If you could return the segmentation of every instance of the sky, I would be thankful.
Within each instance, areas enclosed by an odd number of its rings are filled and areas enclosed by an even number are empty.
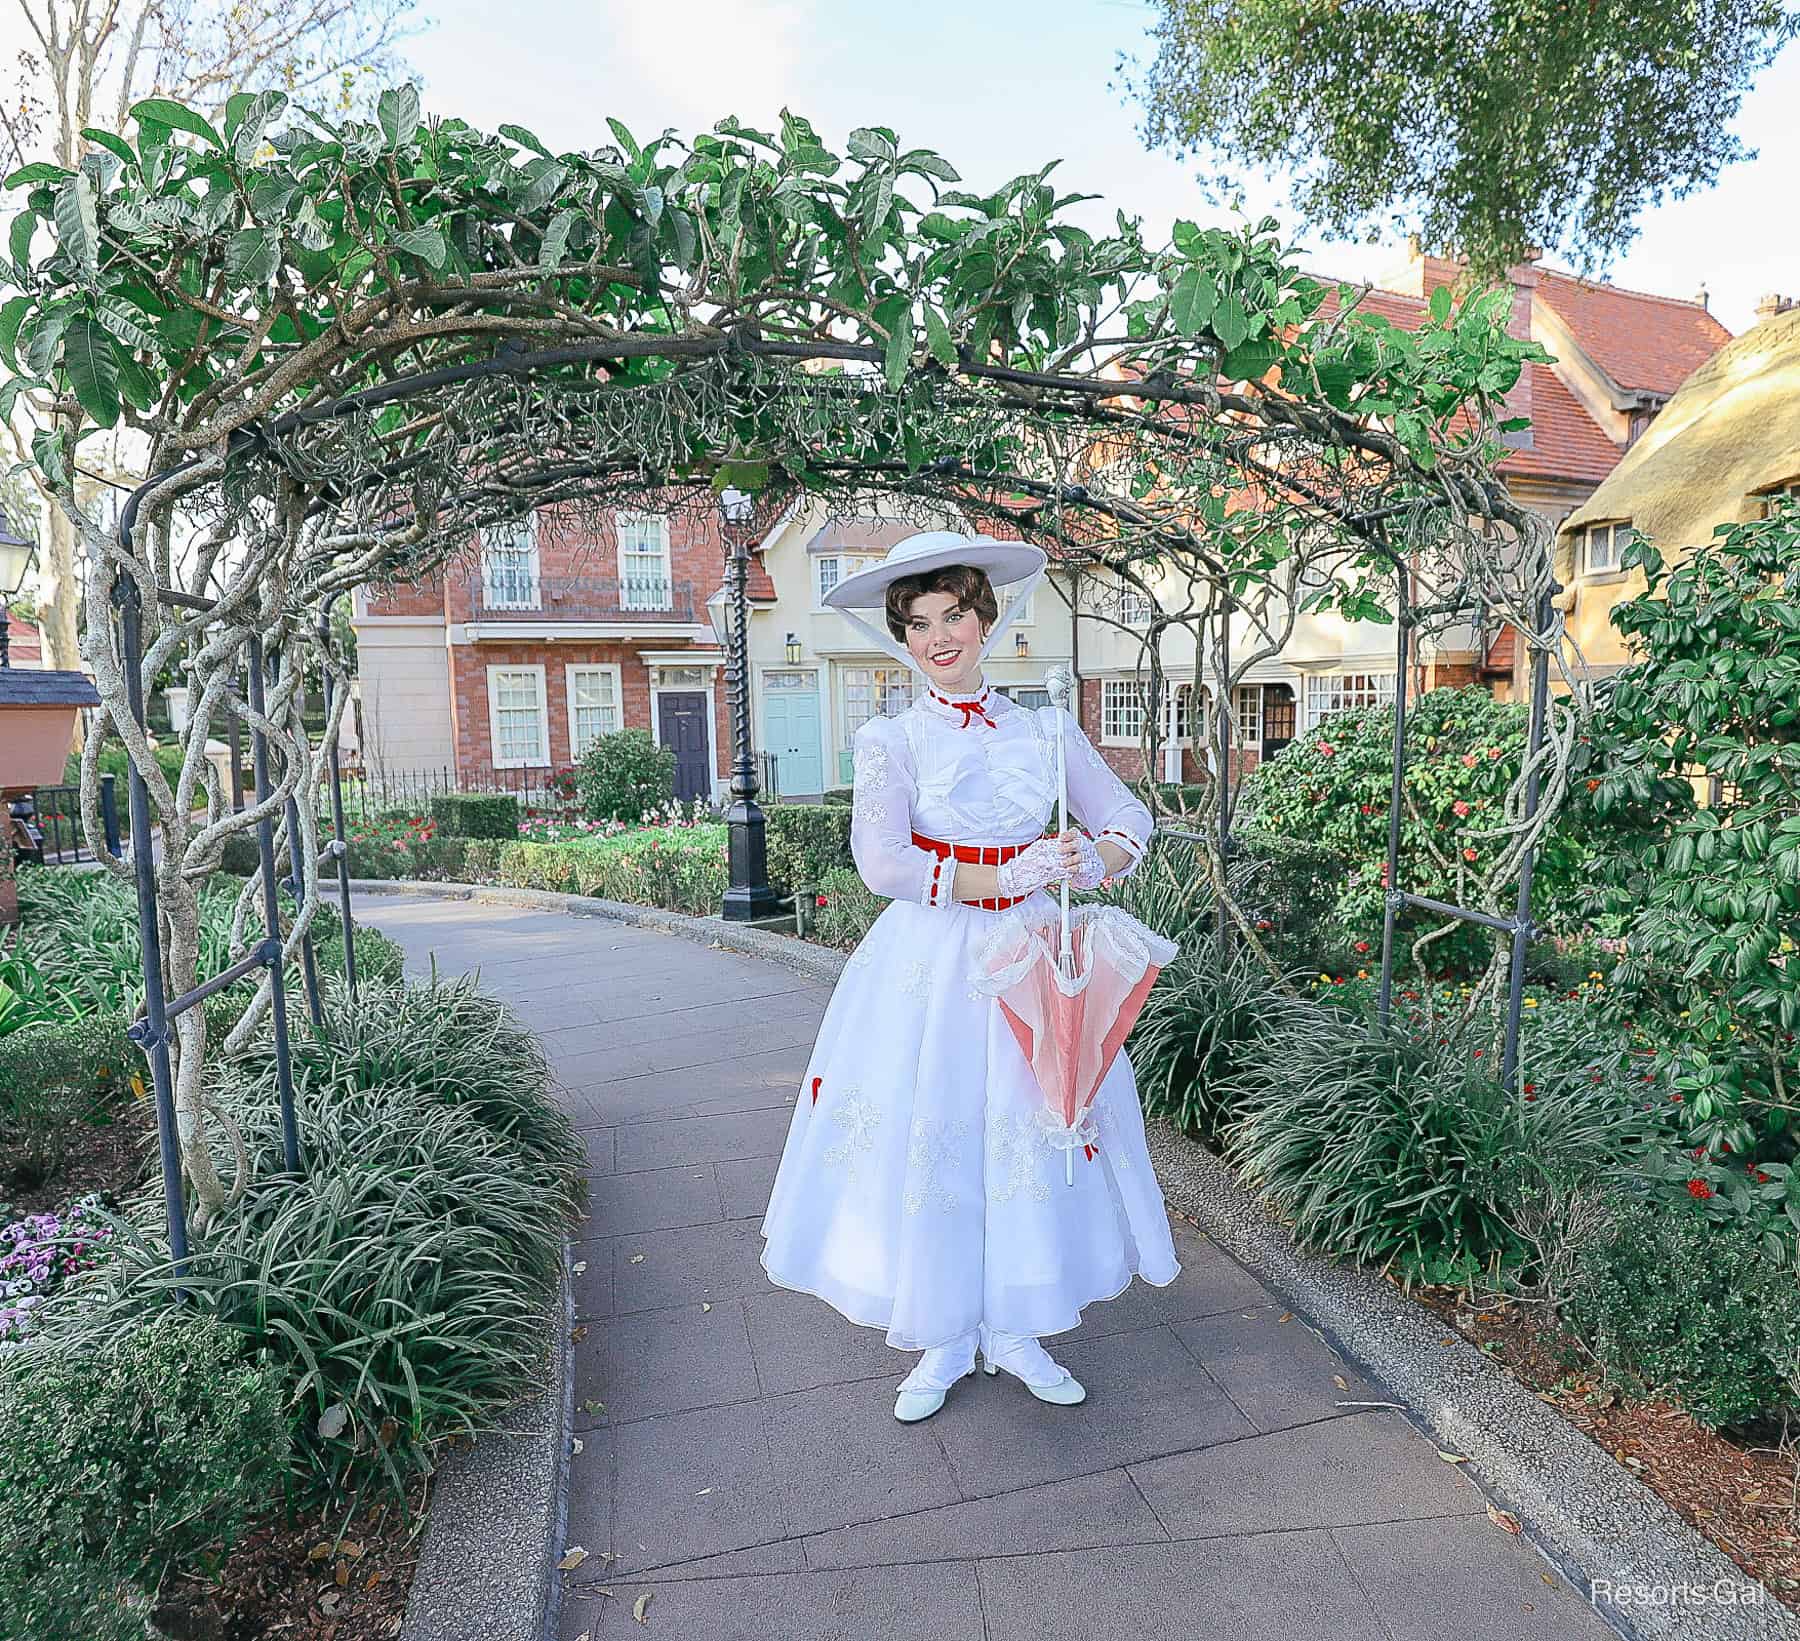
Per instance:
[[[432,25],[403,48],[422,78],[427,111],[453,112],[487,129],[512,121],[536,131],[553,149],[593,146],[608,140],[603,115],[619,117],[640,139],[670,126],[687,136],[728,114],[771,130],[784,106],[810,119],[837,152],[855,125],[888,125],[906,145],[934,148],[979,192],[1056,158],[1061,189],[1104,196],[1071,214],[1086,227],[1110,227],[1115,206],[1144,219],[1147,237],[1158,243],[1175,220],[1228,221],[1194,182],[1194,168],[1146,151],[1117,67],[1120,54],[1148,59],[1152,8],[1135,0],[917,0],[874,7],[832,0],[533,0],[419,0]],[[1739,111],[1737,133],[1760,157],[1726,170],[1713,188],[1646,213],[1634,245],[1606,271],[1616,285],[1688,299],[1706,285],[1711,309],[1734,333],[1748,328],[1764,292],[1800,296],[1800,215],[1787,206],[1800,157],[1800,45],[1772,64]],[[1297,239],[1308,270],[1345,278],[1378,278],[1404,261],[1404,245],[1331,243],[1316,237]],[[1293,221],[1282,178],[1270,175],[1252,187],[1245,208]]]

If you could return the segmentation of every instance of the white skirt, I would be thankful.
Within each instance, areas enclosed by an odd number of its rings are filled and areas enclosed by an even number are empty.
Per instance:
[[[937,909],[895,900],[882,911],[844,969],[821,1020],[761,1228],[763,1265],[774,1284],[821,1297],[855,1324],[884,1328],[888,1344],[910,1352],[944,1344],[986,1322],[996,1330],[1042,1336],[1076,1328],[1084,1305],[1118,1295],[1135,1275],[1159,1287],[1179,1274],[1163,1195],[1148,1157],[1134,1074],[1124,1049],[1114,1058],[1092,1105],[1098,1144],[1073,1154],[1074,1184],[1065,1184],[1065,1157],[1048,1142],[1039,1087],[996,1001],[972,990],[975,947],[1003,913],[960,902]]]

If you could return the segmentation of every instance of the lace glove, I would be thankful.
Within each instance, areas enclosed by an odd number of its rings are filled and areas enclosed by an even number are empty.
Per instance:
[[[1079,831],[1072,840],[1078,852],[1078,863],[1070,878],[1071,887],[1078,890],[1088,890],[1096,887],[1105,879],[1109,871],[1093,839]]]
[[[1009,898],[1021,897],[1051,882],[1060,880],[1065,874],[1062,858],[1062,843],[1058,838],[1047,836],[1036,840],[1019,854],[999,864],[996,873],[996,888],[1001,896]]]

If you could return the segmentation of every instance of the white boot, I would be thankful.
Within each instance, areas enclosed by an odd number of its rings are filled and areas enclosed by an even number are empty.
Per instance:
[[[980,1349],[990,1376],[1001,1366],[1020,1379],[1038,1400],[1059,1405],[1076,1405],[1086,1398],[1085,1388],[1071,1374],[1052,1359],[1034,1336],[992,1330],[984,1321],[978,1328]]]
[[[895,1405],[895,1416],[903,1422],[916,1422],[936,1412],[942,1405],[949,1387],[973,1371],[978,1340],[978,1330],[971,1330],[949,1343],[928,1349],[902,1383]]]

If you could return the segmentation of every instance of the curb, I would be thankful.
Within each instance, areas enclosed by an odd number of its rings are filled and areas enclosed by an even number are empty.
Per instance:
[[[554,1568],[566,1532],[567,1480],[572,1422],[572,1277],[566,1245],[561,1278],[543,1314],[546,1350],[541,1377],[529,1396],[505,1414],[498,1430],[447,1456],[434,1477],[423,1542],[399,1633],[400,1641],[541,1641],[554,1624],[560,1581]]]
[[[575,894],[452,882],[351,879],[351,892],[372,895],[418,895],[514,906],[581,917],[605,917],[773,961],[813,979],[836,981],[848,956],[794,937],[733,923],[719,917],[699,916]],[[320,884],[323,896],[334,892],[336,884]]]
[[[1160,1118],[1146,1121],[1147,1144],[1168,1202],[1320,1329],[1335,1347],[1406,1405],[1407,1418],[1441,1449],[1464,1455],[1483,1492],[1518,1518],[1528,1538],[1614,1629],[1631,1641],[1792,1641],[1800,1626],[1785,1607],[1632,1474],[1459,1335],[1372,1271],[1296,1248],[1286,1229],[1219,1158]],[[1595,1596],[1595,1582],[1670,1592],[1656,1598]]]
[[[1371,1378],[1405,1404],[1405,1417],[1440,1447],[1466,1457],[1464,1468],[1494,1502],[1517,1517],[1532,1544],[1627,1641],[1796,1641],[1800,1624],[1779,1601],[1627,1470],[1488,1358],[1376,1274],[1296,1247],[1286,1229],[1220,1159],[1160,1118],[1145,1121],[1147,1146],[1168,1203],[1267,1284]],[[788,937],[699,916],[556,892],[400,880],[352,880],[351,890],[371,894],[422,894],[614,919],[767,959],[818,980],[836,981],[848,955]],[[448,1632],[413,1631],[411,1605],[402,1641],[436,1641]],[[1624,1602],[1594,1595],[1597,1580],[1629,1592]],[[468,1641],[524,1632],[465,1628]],[[414,1591],[428,1570],[422,1555]]]

